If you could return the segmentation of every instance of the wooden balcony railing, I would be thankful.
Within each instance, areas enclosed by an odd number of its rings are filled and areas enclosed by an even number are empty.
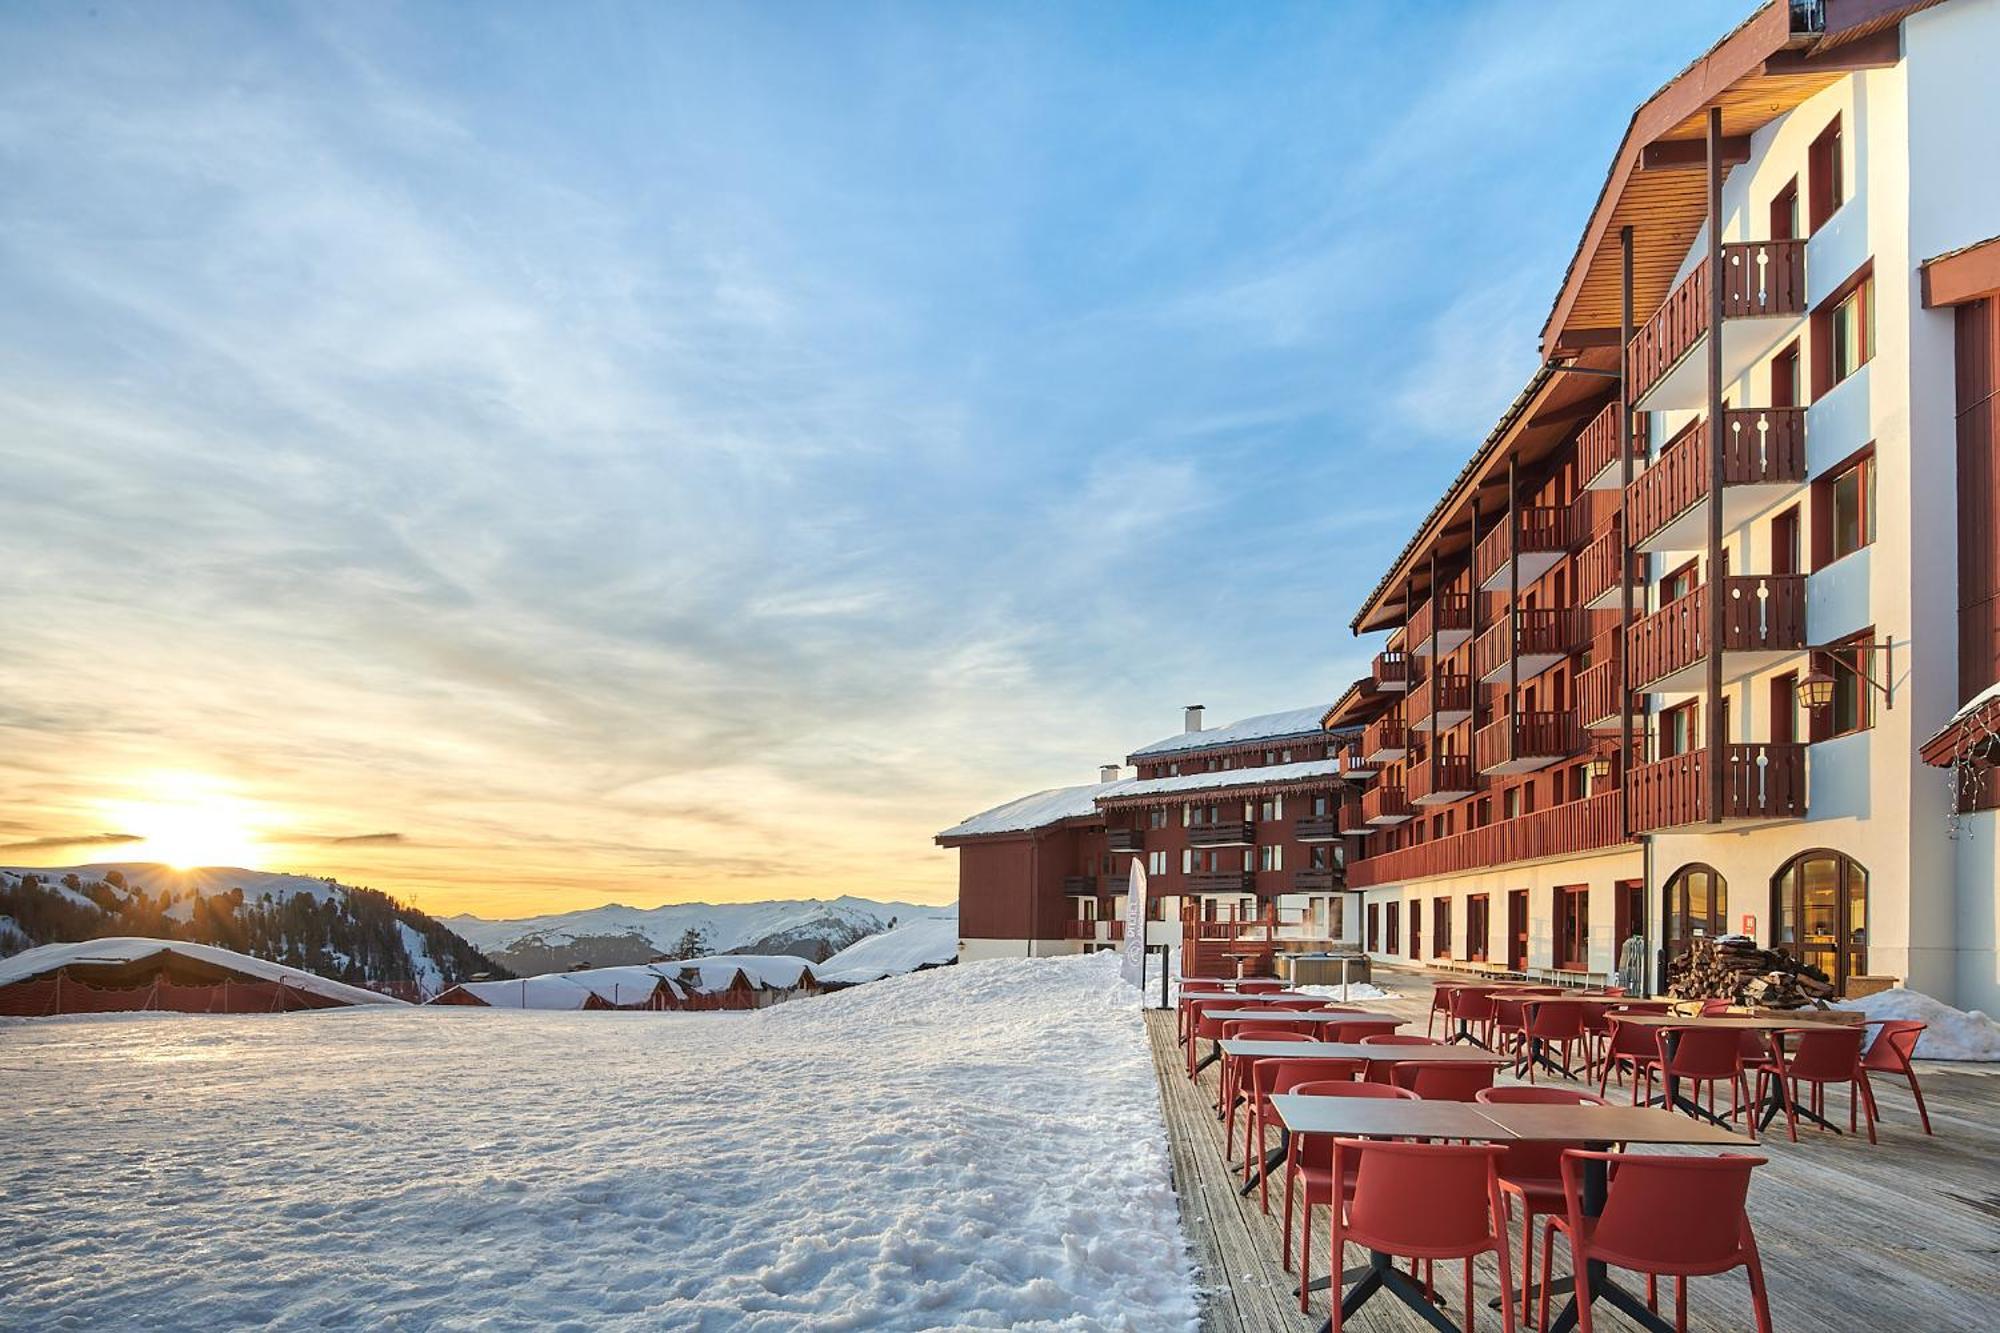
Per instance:
[[[1426,678],[1411,692],[1406,712],[1413,726],[1427,727],[1433,711],[1433,700],[1437,714],[1454,714],[1469,711],[1472,705],[1471,677],[1462,672],[1436,671]]]
[[[1721,585],[1724,602],[1722,650],[1726,651],[1798,651],[1805,647],[1805,578],[1801,575],[1739,575],[1726,578]],[[1703,585],[1634,623],[1627,646],[1632,664],[1631,678],[1636,688],[1648,687],[1701,661],[1707,653],[1708,599],[1715,585]]]
[[[1622,673],[1617,645],[1621,636],[1614,630],[1600,637],[1598,648],[1594,650],[1592,664],[1577,676],[1577,714],[1580,725],[1587,729],[1621,725],[1623,706],[1621,695]]]
[[[1587,852],[1624,843],[1616,791],[1609,791],[1476,829],[1392,851],[1350,860],[1345,873],[1347,888],[1370,887],[1436,875],[1465,873],[1527,861]]]
[[[1136,853],[1144,851],[1144,831],[1136,828],[1111,828],[1107,830],[1107,848],[1114,853]]]
[[[1402,717],[1392,714],[1377,719],[1366,727],[1363,734],[1362,751],[1364,755],[1371,756],[1388,754],[1398,758],[1407,751],[1408,739],[1406,729]]]
[[[1189,874],[1188,881],[1192,891],[1198,893],[1249,893],[1254,891],[1255,877],[1252,872],[1236,871],[1196,871]]]
[[[1474,677],[1483,681],[1505,672],[1512,655],[1541,659],[1567,656],[1578,648],[1582,640],[1583,619],[1573,608],[1530,608],[1517,610],[1511,617],[1506,613],[1475,642],[1473,654]],[[1540,670],[1551,664],[1544,662],[1535,669]]]
[[[1473,766],[1472,755],[1445,752],[1411,765],[1406,777],[1408,797],[1412,804],[1424,803],[1431,798],[1457,799],[1456,795],[1480,790],[1482,784]]]
[[[1590,489],[1613,489],[1622,484],[1620,445],[1620,404],[1614,399],[1585,427],[1576,444],[1577,477]],[[1643,464],[1647,451],[1647,415],[1639,414],[1635,419],[1631,451],[1635,463]],[[1615,474],[1610,480],[1599,480],[1607,474]]]
[[[1244,821],[1228,821],[1216,823],[1191,825],[1187,831],[1187,842],[1192,847],[1247,846],[1255,842],[1253,826]]]
[[[1340,831],[1347,835],[1364,834],[1369,831],[1369,825],[1362,801],[1357,800],[1343,804],[1337,817],[1337,824]]]
[[[1721,249],[1724,272],[1723,311],[1725,318],[1803,314],[1805,309],[1805,242],[1801,240],[1725,243]],[[1705,260],[1674,289],[1653,316],[1637,331],[1628,349],[1628,370],[1634,399],[1644,396],[1707,332],[1709,313],[1709,266]]]
[[[1412,812],[1406,789],[1401,785],[1379,784],[1362,796],[1363,818],[1372,825],[1404,821],[1411,817]]]
[[[1806,480],[1805,408],[1729,409],[1724,414],[1722,471],[1725,486],[1802,484]],[[1643,543],[1708,496],[1710,477],[1709,432],[1705,420],[1664,451],[1652,467],[1632,483],[1627,499],[1635,545]]]
[[[1298,842],[1325,842],[1338,840],[1341,835],[1336,815],[1303,816],[1295,821],[1293,836]]]
[[[1410,618],[1405,639],[1410,651],[1421,656],[1433,655],[1433,638],[1439,631],[1456,632],[1461,636],[1471,628],[1472,606],[1470,594],[1459,592],[1439,592],[1414,610]]]
[[[1341,887],[1344,879],[1340,871],[1330,868],[1304,868],[1293,873],[1293,888],[1295,892],[1327,892]]]
[[[1517,550],[1521,556],[1563,554],[1574,548],[1578,530],[1573,509],[1569,506],[1523,506],[1518,509],[1512,529],[1503,521],[1481,539],[1475,557],[1475,579],[1482,587],[1504,570]],[[1519,541],[1509,541],[1516,532]]]
[[[1800,818],[1806,814],[1805,745],[1758,743],[1725,746],[1722,820],[1754,820]],[[1635,831],[1654,831],[1708,822],[1709,811],[1708,752],[1705,746],[1677,756],[1634,768],[1630,778],[1631,819]]]
[[[1097,896],[1099,892],[1099,878],[1094,875],[1070,875],[1063,878],[1063,892],[1068,895]]]
[[[1474,764],[1481,774],[1524,761],[1558,760],[1580,753],[1584,748],[1581,730],[1573,712],[1536,710],[1521,712],[1495,720],[1477,731],[1474,738]]]
[[[1365,779],[1378,771],[1379,765],[1367,757],[1369,753],[1364,744],[1354,744],[1342,748],[1338,757],[1340,771],[1343,777],[1353,780]]]
[[[1626,553],[1622,525],[1618,515],[1614,512],[1611,524],[1586,546],[1578,560],[1576,598],[1580,605],[1589,606],[1601,597],[1617,594],[1621,586],[1620,557],[1629,560],[1635,589],[1643,589],[1646,582],[1644,559],[1637,552]]]
[[[1389,650],[1377,655],[1374,661],[1373,674],[1378,687],[1385,689],[1407,689],[1409,685],[1409,664],[1407,655],[1402,650]]]

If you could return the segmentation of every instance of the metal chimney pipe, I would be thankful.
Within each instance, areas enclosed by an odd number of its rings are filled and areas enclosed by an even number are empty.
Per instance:
[[[1189,733],[1200,732],[1203,728],[1204,705],[1197,704],[1185,706],[1185,731]]]
[[[1122,775],[1122,765],[1116,764],[1102,764],[1099,770],[1099,783],[1111,783],[1119,780]]]

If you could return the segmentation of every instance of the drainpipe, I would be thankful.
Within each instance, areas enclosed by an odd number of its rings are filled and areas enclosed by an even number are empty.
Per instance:
[[[1708,496],[1706,644],[1707,652],[1706,710],[1709,824],[1718,825],[1723,817],[1725,739],[1720,724],[1723,673],[1722,650],[1725,606],[1722,564],[1724,527],[1723,522],[1722,338],[1724,313],[1721,236],[1722,216],[1721,109],[1710,107],[1707,128],[1706,163],[1708,203],[1708,303],[1709,307],[1707,428],[1709,460]]]

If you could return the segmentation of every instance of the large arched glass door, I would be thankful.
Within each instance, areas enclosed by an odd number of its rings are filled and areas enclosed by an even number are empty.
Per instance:
[[[1703,864],[1690,864],[1675,872],[1665,885],[1662,918],[1662,943],[1669,964],[1686,952],[1695,939],[1711,939],[1724,933],[1728,907],[1726,879],[1711,867]]]
[[[1817,849],[1794,856],[1772,879],[1773,946],[1788,953],[1820,972],[1844,995],[1850,977],[1867,973],[1867,871],[1849,856],[1826,849]]]

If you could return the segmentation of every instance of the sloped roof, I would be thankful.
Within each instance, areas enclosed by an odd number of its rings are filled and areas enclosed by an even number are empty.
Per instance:
[[[1124,785],[1127,779],[1108,783],[1087,784],[1044,790],[979,813],[935,835],[937,841],[1003,833],[1031,831],[1070,819],[1095,815],[1098,797]]]
[[[1273,787],[1315,779],[1339,777],[1341,763],[1333,757],[1318,760],[1272,765],[1259,765],[1142,780],[1132,780],[1118,785],[1118,789],[1099,798],[1107,802],[1127,803],[1139,798],[1202,791],[1251,787]]]
[[[1217,727],[1182,733],[1157,741],[1132,752],[1130,761],[1214,747],[1234,745],[1284,737],[1307,736],[1321,731],[1320,721],[1331,705],[1321,704],[1248,717]]]
[[[64,967],[129,964],[163,953],[171,953],[259,981],[280,982],[293,988],[347,1004],[401,1004],[405,1002],[383,994],[223,948],[184,941],[145,937],[109,937],[81,942],[44,945],[0,960],[0,985],[50,974]]]

